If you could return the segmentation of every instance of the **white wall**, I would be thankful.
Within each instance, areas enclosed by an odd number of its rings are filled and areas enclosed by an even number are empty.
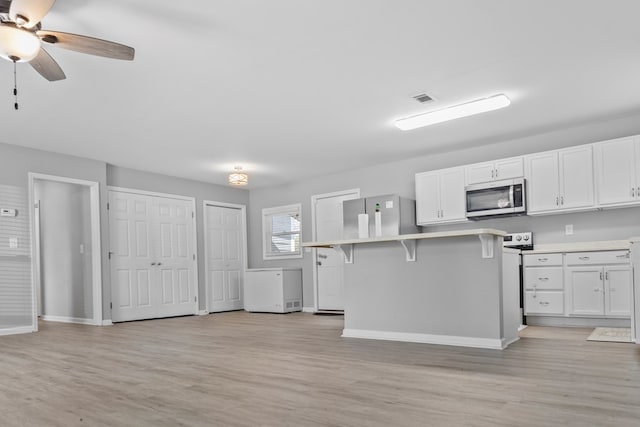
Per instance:
[[[552,132],[515,139],[508,139],[480,147],[477,141],[470,141],[451,147],[451,152],[420,155],[406,160],[299,181],[276,187],[251,190],[250,196],[249,227],[249,264],[251,268],[285,266],[303,268],[304,307],[313,307],[313,261],[310,253],[305,253],[302,260],[263,261],[261,250],[261,212],[262,208],[302,202],[303,241],[311,241],[311,210],[310,199],[313,195],[360,187],[362,197],[393,193],[415,199],[414,173],[426,171],[583,144],[630,135],[640,134],[640,114],[615,119],[597,122],[584,126],[563,128]],[[534,231],[537,242],[544,243],[626,238],[640,233],[640,207],[619,210],[538,217],[507,218],[455,226],[434,228],[426,231],[450,228],[472,228],[489,226],[508,231]],[[574,224],[574,236],[564,236],[564,224]],[[401,144],[401,132],[396,139],[388,144]],[[425,139],[425,153],[429,152],[429,141]]]
[[[87,186],[53,181],[36,180],[34,184],[34,198],[40,202],[40,255],[41,267],[40,271],[41,289],[41,315],[80,319],[93,319],[92,250],[90,204],[90,191]]]

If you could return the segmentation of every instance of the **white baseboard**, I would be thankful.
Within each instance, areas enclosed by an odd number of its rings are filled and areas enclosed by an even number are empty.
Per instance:
[[[199,316],[202,316],[210,314],[209,311],[205,310],[198,310],[196,314]]]
[[[89,319],[79,318],[60,316],[42,315],[41,319],[45,321],[59,322],[62,323],[69,323],[89,325],[96,325],[93,319]],[[101,320],[100,324],[101,326],[103,322]]]
[[[302,310],[302,312],[309,313],[315,313],[316,311],[314,307],[303,307]]]
[[[589,318],[557,316],[537,316],[529,315],[527,318],[527,324],[533,326],[571,327],[630,327],[631,322],[629,318],[625,319],[617,318]]]
[[[411,333],[384,331],[349,329],[343,329],[342,337],[397,341],[444,345],[481,348],[503,350],[506,346],[501,339],[482,338],[426,334],[418,333]]]
[[[518,328],[518,332],[519,332],[527,328],[528,326],[529,325],[525,325],[521,324]]]
[[[27,333],[31,333],[35,332],[35,329],[31,326],[27,326],[29,327],[17,327],[4,329],[0,329],[0,336],[7,335],[22,334]]]
[[[111,319],[106,319],[102,321],[101,325],[104,326],[113,326],[113,323]]]

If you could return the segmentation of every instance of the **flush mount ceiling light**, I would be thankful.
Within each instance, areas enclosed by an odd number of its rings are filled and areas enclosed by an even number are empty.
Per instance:
[[[419,114],[409,117],[395,120],[395,125],[402,130],[410,130],[451,120],[499,109],[510,105],[510,100],[504,93],[486,98],[472,101],[439,110]]]
[[[243,186],[248,184],[248,174],[242,170],[241,166],[234,167],[235,171],[229,174],[228,180],[229,184],[239,186]]]

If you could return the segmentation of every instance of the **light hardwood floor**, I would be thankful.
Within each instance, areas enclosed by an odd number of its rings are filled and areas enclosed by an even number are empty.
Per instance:
[[[107,328],[42,322],[40,333],[0,337],[0,426],[463,426],[640,426],[640,345],[585,341],[591,329],[526,328],[520,341],[501,351],[340,338],[343,317],[296,313],[287,315],[234,312],[198,317],[188,317],[119,324]]]

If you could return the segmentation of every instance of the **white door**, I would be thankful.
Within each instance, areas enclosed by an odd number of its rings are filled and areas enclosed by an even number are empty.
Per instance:
[[[560,204],[558,154],[555,152],[526,156],[527,168],[529,213],[554,210],[558,209]]]
[[[416,208],[417,222],[419,225],[432,223],[440,221],[440,194],[439,190],[440,186],[439,175],[436,173],[418,173],[415,178],[416,198]]]
[[[212,205],[205,205],[205,218],[206,260],[207,270],[206,277],[209,312],[218,312],[236,310],[244,309],[243,296],[244,272],[245,265],[244,243],[244,210],[240,208]]]
[[[559,162],[561,174],[561,178],[560,182],[561,186],[560,192],[561,196],[560,205],[561,209],[568,209],[593,206],[595,202],[594,191],[593,162],[592,150],[591,146],[577,148],[559,151]]]
[[[466,219],[465,179],[463,168],[455,168],[441,171],[440,176],[440,192],[441,220],[449,221]]]
[[[193,210],[191,201],[166,198],[153,197],[152,212],[156,215],[152,224],[152,236],[156,238],[154,250],[156,265],[156,273],[159,284],[158,300],[155,305],[157,309],[155,317],[167,317],[197,313],[197,293],[195,277],[196,272],[194,268],[195,259],[194,255]]]
[[[112,293],[112,318],[114,322],[193,314],[197,311],[195,272],[195,262],[193,253],[194,235],[191,203],[187,201],[170,199],[118,191],[109,191],[110,254]]]
[[[627,266],[622,266],[618,267],[605,267],[605,315],[631,316],[631,302],[632,296],[631,287],[633,281],[631,267]]]
[[[604,314],[604,275],[602,267],[576,267],[568,269],[569,280],[569,284],[571,291],[571,314],[578,315],[600,315]]]
[[[344,309],[344,260],[343,255],[334,249],[324,248],[316,248],[317,281],[317,310],[338,311]],[[343,201],[359,198],[359,192],[350,192],[343,194],[323,197],[319,196],[314,199],[315,241],[341,240],[343,235]]]
[[[604,205],[632,202],[636,199],[636,169],[635,165],[636,155],[636,146],[635,139],[631,138],[625,138],[596,144],[596,169],[598,196],[599,204]]]

